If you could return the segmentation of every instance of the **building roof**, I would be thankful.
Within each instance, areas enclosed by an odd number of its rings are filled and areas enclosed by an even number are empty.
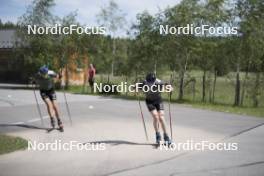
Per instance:
[[[15,35],[16,31],[15,29],[1,29],[0,32],[0,48],[2,49],[9,48],[13,48],[18,41],[19,41],[16,37]]]

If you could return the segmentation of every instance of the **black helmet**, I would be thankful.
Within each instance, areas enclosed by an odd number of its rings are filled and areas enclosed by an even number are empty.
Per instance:
[[[156,75],[153,73],[148,73],[146,77],[146,81],[149,82],[155,82],[156,78]]]

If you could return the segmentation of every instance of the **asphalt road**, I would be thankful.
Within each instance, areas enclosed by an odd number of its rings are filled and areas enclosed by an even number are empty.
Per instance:
[[[157,148],[153,145],[155,138],[150,115],[142,101],[143,112],[146,122],[149,137],[149,141],[146,141],[137,101],[131,101],[102,97],[67,94],[72,117],[73,125],[70,125],[62,92],[57,94],[65,128],[64,134],[56,130],[49,132],[34,127],[42,127],[32,90],[24,90],[0,89],[0,132],[25,138],[32,142],[48,144],[56,142],[67,143],[73,141],[95,147],[95,150],[72,150],[40,151],[26,150],[0,155],[0,176],[27,175],[65,175],[133,175],[168,175],[172,176],[177,175],[187,176],[192,175],[215,175],[260,176],[264,175],[264,142],[263,138],[264,130],[264,119],[218,112],[196,109],[186,106],[175,104],[171,105],[173,120],[173,139],[175,145],[192,141],[195,144],[205,141],[209,143],[237,144],[237,150],[212,150],[206,149],[202,151],[188,149],[174,150],[175,148],[168,150]],[[37,93],[45,123],[45,127],[49,127],[49,121],[46,110]],[[104,151],[99,147],[102,143]],[[169,116],[166,114],[167,122]]]

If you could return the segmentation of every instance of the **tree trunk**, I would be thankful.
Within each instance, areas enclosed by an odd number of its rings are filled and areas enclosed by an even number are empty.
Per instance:
[[[68,89],[69,85],[69,73],[68,64],[66,64],[65,69],[66,74],[65,77],[66,75],[65,85],[65,89]]]
[[[100,83],[103,83],[103,76],[104,75],[100,74]]]
[[[138,82],[139,80],[138,76],[138,72],[136,68],[135,78],[135,82]]]
[[[135,81],[135,83],[139,83],[140,79],[138,77],[138,70],[136,68],[135,77],[134,83]],[[137,91],[134,91],[134,96],[137,96]],[[140,95],[139,93],[138,95]]]
[[[184,79],[185,73],[187,69],[187,66],[189,55],[187,52],[187,49],[186,51],[186,58],[184,66],[184,69],[181,68],[180,71],[179,80],[180,78],[179,87],[179,91],[178,100],[183,100],[184,92]]]
[[[208,79],[208,84],[207,87],[208,85],[209,95],[209,102],[212,103],[212,83],[211,74],[209,71],[209,75],[207,81]]]
[[[254,87],[253,96],[253,105],[254,107],[258,107],[259,103],[258,97],[259,93],[260,83],[260,74],[258,71],[256,74],[256,78]]]
[[[196,84],[196,80],[194,79],[192,88],[193,100],[194,102],[195,100],[195,96]]]
[[[206,89],[206,70],[203,71],[202,84],[202,102],[205,102],[206,92],[205,93]]]
[[[116,52],[116,43],[114,37],[113,40],[113,51],[112,49],[113,59],[111,65],[111,75],[114,76],[114,64]]]
[[[155,59],[154,70],[154,74],[157,75],[157,61]]]
[[[184,89],[183,91],[184,87],[184,71],[182,71],[184,70],[180,71],[179,80],[180,78],[179,85],[179,91],[178,100],[183,100]]]
[[[215,70],[214,73],[214,79],[213,86],[212,99],[212,103],[214,103],[215,99],[215,92],[216,86],[217,74],[217,70]]]
[[[242,87],[241,98],[240,102],[240,106],[243,106],[244,102],[244,98],[245,94],[246,84],[248,77],[248,71],[249,69],[248,66],[245,74],[245,77],[243,81]]]
[[[125,77],[125,81],[127,84],[128,80],[128,77],[126,75]],[[128,95],[128,91],[126,91],[125,93],[126,97]]]
[[[110,73],[108,73],[107,80],[108,85],[110,82]]]
[[[238,63],[237,65],[237,69],[236,78],[235,93],[235,97],[234,106],[239,106],[240,98],[240,87],[241,89],[240,84],[240,67]]]
[[[88,74],[87,70],[89,70],[85,67],[84,66],[84,71],[83,76],[84,80],[83,81],[82,93],[85,93],[86,91],[87,86]]]
[[[114,74],[114,61],[112,61],[111,66],[111,75],[113,78]]]
[[[173,73],[171,73],[170,78],[169,84],[173,87]],[[172,93],[174,92],[169,92],[168,96],[169,95],[168,99],[169,98],[171,98],[172,101]]]

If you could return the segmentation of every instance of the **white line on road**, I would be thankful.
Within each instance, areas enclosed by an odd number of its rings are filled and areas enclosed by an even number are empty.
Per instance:
[[[17,122],[13,123],[10,124],[14,125],[25,124],[23,123],[25,122]]]
[[[28,123],[32,123],[37,121],[41,121],[40,120],[39,118],[34,118],[36,119],[32,119],[27,121]],[[49,118],[49,116],[44,116],[43,119],[45,119]]]
[[[33,118],[35,119],[28,120],[27,123],[34,123],[32,122],[40,121],[40,119],[38,118]],[[25,124],[25,122],[16,122],[14,123],[10,123],[13,125]],[[43,116],[43,119],[45,119],[49,118],[49,116]]]

